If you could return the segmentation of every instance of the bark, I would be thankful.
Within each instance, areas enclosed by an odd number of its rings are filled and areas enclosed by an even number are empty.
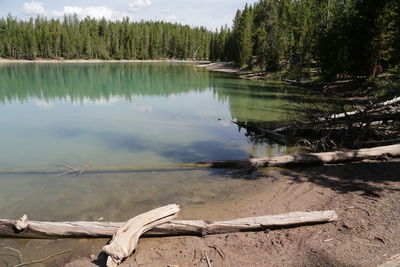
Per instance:
[[[364,112],[371,111],[372,111],[375,109],[391,105],[395,104],[400,103],[400,97],[396,97],[396,98],[383,102],[375,104],[369,107],[352,111],[350,112],[335,114],[330,115],[328,118],[329,119],[336,119],[348,117],[360,114]],[[325,118],[321,118],[320,121],[324,121],[326,120]]]
[[[161,224],[168,222],[178,215],[180,208],[178,205],[173,204],[171,205],[165,206],[139,215],[131,219],[117,230],[109,244],[103,247],[103,251],[108,255],[107,262],[107,267],[114,267],[118,265],[126,258],[133,253],[136,248],[139,239],[142,234]]]
[[[379,267],[396,267],[400,266],[400,254],[398,254],[396,255],[392,257],[391,257],[389,261],[383,264],[379,265]]]
[[[246,160],[219,161],[211,162],[201,162],[193,164],[187,164],[186,166],[198,167],[221,168],[229,168],[246,166],[250,165],[263,167],[264,166],[273,166],[282,167],[292,165],[313,165],[332,164],[337,163],[358,161],[366,159],[374,159],[383,155],[390,155],[396,157],[400,156],[400,144],[397,145],[385,146],[355,150],[339,151],[333,152],[311,153],[305,154],[280,156],[276,157],[254,158]]]
[[[185,220],[174,220],[155,227],[144,234],[144,236],[169,236],[190,235],[199,236],[228,233],[247,231],[255,231],[268,229],[272,229],[330,222],[337,220],[337,215],[335,211],[329,210],[327,211],[301,212],[294,212],[283,214],[244,218],[226,221]],[[113,236],[116,231],[122,227],[125,223],[119,222],[51,222],[29,221],[27,227],[21,231],[17,231],[14,225],[19,222],[15,220],[10,220],[0,219],[0,236],[4,237],[23,238],[60,238],[81,237],[96,238]]]

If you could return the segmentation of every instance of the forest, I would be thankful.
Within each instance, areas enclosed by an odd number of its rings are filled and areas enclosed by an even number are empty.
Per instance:
[[[283,71],[307,74],[309,69],[315,67],[319,68],[324,77],[333,79],[337,75],[364,76],[371,75],[374,71],[374,66],[379,65],[386,69],[398,68],[400,60],[400,1],[396,0],[262,0],[252,6],[248,5],[242,10],[237,11],[232,28],[222,28],[213,36],[211,54],[211,60],[233,60],[243,68],[252,68],[256,66],[269,72]]]
[[[77,16],[66,16],[62,19],[48,19],[39,16],[35,19],[31,18],[27,21],[18,20],[10,15],[6,18],[0,19],[0,57],[20,59],[33,59],[37,58],[54,59],[135,59],[145,60],[150,59],[186,59],[190,58],[207,59],[210,53],[209,49],[212,33],[202,27],[194,28],[187,26],[162,22],[130,22],[128,17],[120,21],[108,21],[104,19],[98,20],[88,17],[80,21]]]
[[[384,70],[398,70],[400,61],[400,1],[394,0],[262,0],[252,5],[246,5],[243,10],[238,10],[234,18],[232,27],[224,26],[212,32],[204,27],[192,27],[185,25],[162,22],[131,22],[128,18],[118,21],[97,20],[90,17],[80,20],[76,16],[66,16],[62,19],[39,17],[26,20],[19,20],[11,15],[0,20],[0,58],[33,59],[37,58],[66,59],[185,59],[233,61],[243,69],[258,69],[268,72],[278,72],[295,73],[303,77],[308,75],[310,69],[317,68],[323,78],[331,79],[341,75],[348,76],[368,76],[374,74],[377,66]]]

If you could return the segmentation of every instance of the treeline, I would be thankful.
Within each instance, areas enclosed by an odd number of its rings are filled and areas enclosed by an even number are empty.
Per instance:
[[[268,72],[279,72],[295,73],[301,76],[308,75],[313,68],[326,78],[334,78],[338,75],[353,76],[372,75],[381,65],[384,69],[400,67],[400,0],[261,0],[253,5],[246,5],[243,10],[237,10],[232,28],[224,27],[216,31],[210,31],[203,27],[193,27],[162,22],[130,22],[128,18],[118,21],[96,20],[89,17],[79,21],[77,16],[66,16],[62,19],[48,19],[41,17],[24,21],[10,16],[0,19],[0,57],[22,59],[48,58],[83,59],[159,59],[164,58],[187,59],[204,59],[233,61],[243,68],[259,68]]]
[[[385,69],[399,65],[400,59],[400,0],[262,0],[252,6],[248,5],[242,10],[237,11],[232,29],[222,28],[212,38],[211,60],[232,60],[245,69],[257,66],[269,72],[283,71],[306,74],[311,67],[317,67],[325,77],[332,78],[339,74],[355,76],[372,74],[376,65],[380,65]]]
[[[138,59],[142,60],[167,58],[186,59],[192,58],[199,59],[208,59],[210,52],[210,43],[213,33],[202,27],[194,28],[187,26],[162,22],[130,22],[128,18],[118,21],[108,21],[104,19],[98,20],[90,18],[78,20],[77,16],[66,16],[62,19],[47,19],[43,17],[32,18],[27,21],[17,19],[9,14],[8,18],[0,18],[0,57],[19,59],[52,58],[57,59],[61,58],[68,59]]]

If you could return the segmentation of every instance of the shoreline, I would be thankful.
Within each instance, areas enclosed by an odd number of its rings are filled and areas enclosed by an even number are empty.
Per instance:
[[[32,60],[24,59],[14,59],[0,58],[0,64],[29,64],[27,63],[36,64],[61,64],[59,63],[68,64],[85,64],[108,63],[181,63],[194,64],[198,67],[213,71],[221,72],[235,75],[239,78],[244,79],[257,81],[270,80],[276,82],[281,82],[281,80],[275,79],[266,79],[263,73],[257,73],[250,71],[245,71],[235,66],[233,62],[213,62],[206,60],[192,60],[188,59],[184,60],[176,59],[162,59],[140,60],[131,60],[123,59],[119,60],[113,59],[109,60],[97,59],[36,59]]]
[[[268,80],[274,82],[283,82],[279,79],[275,79],[267,78],[264,73],[260,72],[246,71],[239,68],[232,62],[209,62],[211,63],[200,64],[196,65],[199,67],[214,71],[232,74],[236,75],[239,78],[256,81],[263,81]]]
[[[167,59],[163,59],[143,60],[125,60],[127,59],[119,60],[111,59],[113,60],[91,59],[36,59],[32,60],[22,59],[12,59],[0,58],[0,64],[3,63],[188,63],[205,64],[209,64],[211,61],[201,60],[189,60]]]
[[[121,266],[130,266],[138,262],[144,266],[206,266],[205,252],[216,266],[315,266],[319,265],[358,266],[376,266],[387,261],[392,257],[398,255],[400,229],[397,224],[396,217],[399,209],[396,205],[400,199],[398,194],[399,180],[394,170],[400,163],[399,159],[393,159],[383,163],[369,160],[347,164],[336,164],[298,169],[265,169],[265,177],[254,181],[254,191],[239,196],[233,201],[225,201],[199,205],[194,209],[184,209],[181,219],[229,219],[272,214],[278,214],[295,211],[335,210],[339,216],[339,221],[332,223],[320,224],[269,231],[233,233],[202,237],[184,236],[140,239],[138,249],[135,254],[128,257]],[[86,247],[90,248],[56,260],[52,263],[59,266],[78,267],[94,266],[93,261],[106,240],[90,240]],[[385,177],[383,184],[381,177]]]

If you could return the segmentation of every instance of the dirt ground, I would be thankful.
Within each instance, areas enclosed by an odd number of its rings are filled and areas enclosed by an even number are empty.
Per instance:
[[[366,161],[357,163],[320,166],[296,169],[265,170],[264,183],[258,185],[254,192],[239,202],[224,203],[201,207],[195,211],[187,211],[182,214],[182,218],[225,219],[299,211],[334,210],[339,214],[338,222],[296,228],[226,234],[202,237],[183,237],[145,238],[141,239],[136,252],[120,266],[209,266],[206,257],[210,259],[211,266],[377,266],[387,261],[400,253],[400,169],[400,160],[392,160],[386,161]],[[93,255],[70,255],[69,257],[52,263],[61,266],[96,266],[104,264],[101,256]]]

